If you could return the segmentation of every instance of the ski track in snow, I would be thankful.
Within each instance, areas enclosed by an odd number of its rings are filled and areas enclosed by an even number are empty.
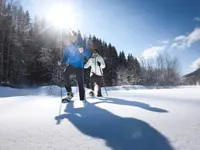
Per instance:
[[[0,150],[91,150],[179,150],[200,150],[200,87],[184,87],[169,89],[133,89],[129,87],[118,87],[108,88],[108,97],[100,98],[88,98],[89,102],[85,108],[73,108],[73,104],[62,104],[62,110],[59,116],[60,96],[60,88],[54,87],[49,91],[47,86],[36,89],[13,89],[5,87],[0,87]],[[76,92],[75,99],[78,99],[78,95]],[[72,88],[75,92],[78,89]]]

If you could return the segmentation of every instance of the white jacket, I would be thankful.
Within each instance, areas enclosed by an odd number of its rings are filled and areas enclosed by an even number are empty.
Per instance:
[[[84,67],[85,68],[87,68],[91,66],[90,76],[94,75],[93,74],[93,73],[99,76],[102,76],[103,74],[103,70],[101,70],[105,68],[105,63],[102,57],[98,54],[96,54],[98,55],[94,57],[93,55],[87,62]],[[100,62],[101,65],[99,67],[97,63],[98,62]]]

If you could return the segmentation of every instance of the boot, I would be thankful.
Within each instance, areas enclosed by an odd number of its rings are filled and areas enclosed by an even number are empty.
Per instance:
[[[94,92],[92,91],[90,91],[89,94],[91,97],[94,97]]]
[[[74,95],[72,92],[68,92],[66,98],[65,96],[62,100],[63,103],[70,102],[72,102],[71,98],[72,99]]]
[[[97,97],[102,97],[101,88],[98,89]]]

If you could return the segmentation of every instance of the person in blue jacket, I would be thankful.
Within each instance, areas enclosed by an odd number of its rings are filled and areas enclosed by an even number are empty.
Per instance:
[[[75,73],[77,82],[78,82],[79,93],[79,97],[81,101],[85,101],[85,97],[84,80],[84,57],[88,58],[91,56],[91,52],[90,51],[87,47],[86,45],[81,39],[77,33],[73,32],[71,33],[69,33],[63,37],[63,41],[65,46],[67,46],[64,49],[64,54],[61,61],[58,62],[59,65],[63,64],[66,65],[66,68],[64,72],[64,82],[67,93],[67,97],[62,100],[62,102],[71,102],[71,100],[73,97],[73,96],[70,79],[69,76],[74,73]]]

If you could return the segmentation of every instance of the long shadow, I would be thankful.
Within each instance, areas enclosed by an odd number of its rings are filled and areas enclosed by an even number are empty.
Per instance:
[[[94,103],[94,104],[103,103],[110,103],[122,105],[127,105],[137,107],[150,111],[163,113],[167,113],[169,111],[167,110],[155,107],[153,107],[148,104],[141,102],[133,101],[129,101],[124,99],[114,98],[97,98],[101,100],[102,100],[102,101]]]
[[[135,94],[135,95],[133,94],[134,99],[150,99],[157,100],[161,100],[169,102],[178,103],[176,102],[181,103],[191,103],[200,104],[200,100],[199,102],[198,98],[192,98],[188,99],[187,95],[186,97],[178,96],[169,95],[168,93],[168,95],[152,94]]]
[[[86,108],[73,109],[72,104],[67,104],[65,111],[68,113],[54,117],[59,125],[63,119],[67,119],[78,129],[84,134],[95,138],[104,139],[106,146],[111,148],[114,150],[173,150],[173,149],[166,137],[147,123],[138,119],[132,118],[126,118],[118,116],[104,109],[99,108],[94,103],[89,103]]]

